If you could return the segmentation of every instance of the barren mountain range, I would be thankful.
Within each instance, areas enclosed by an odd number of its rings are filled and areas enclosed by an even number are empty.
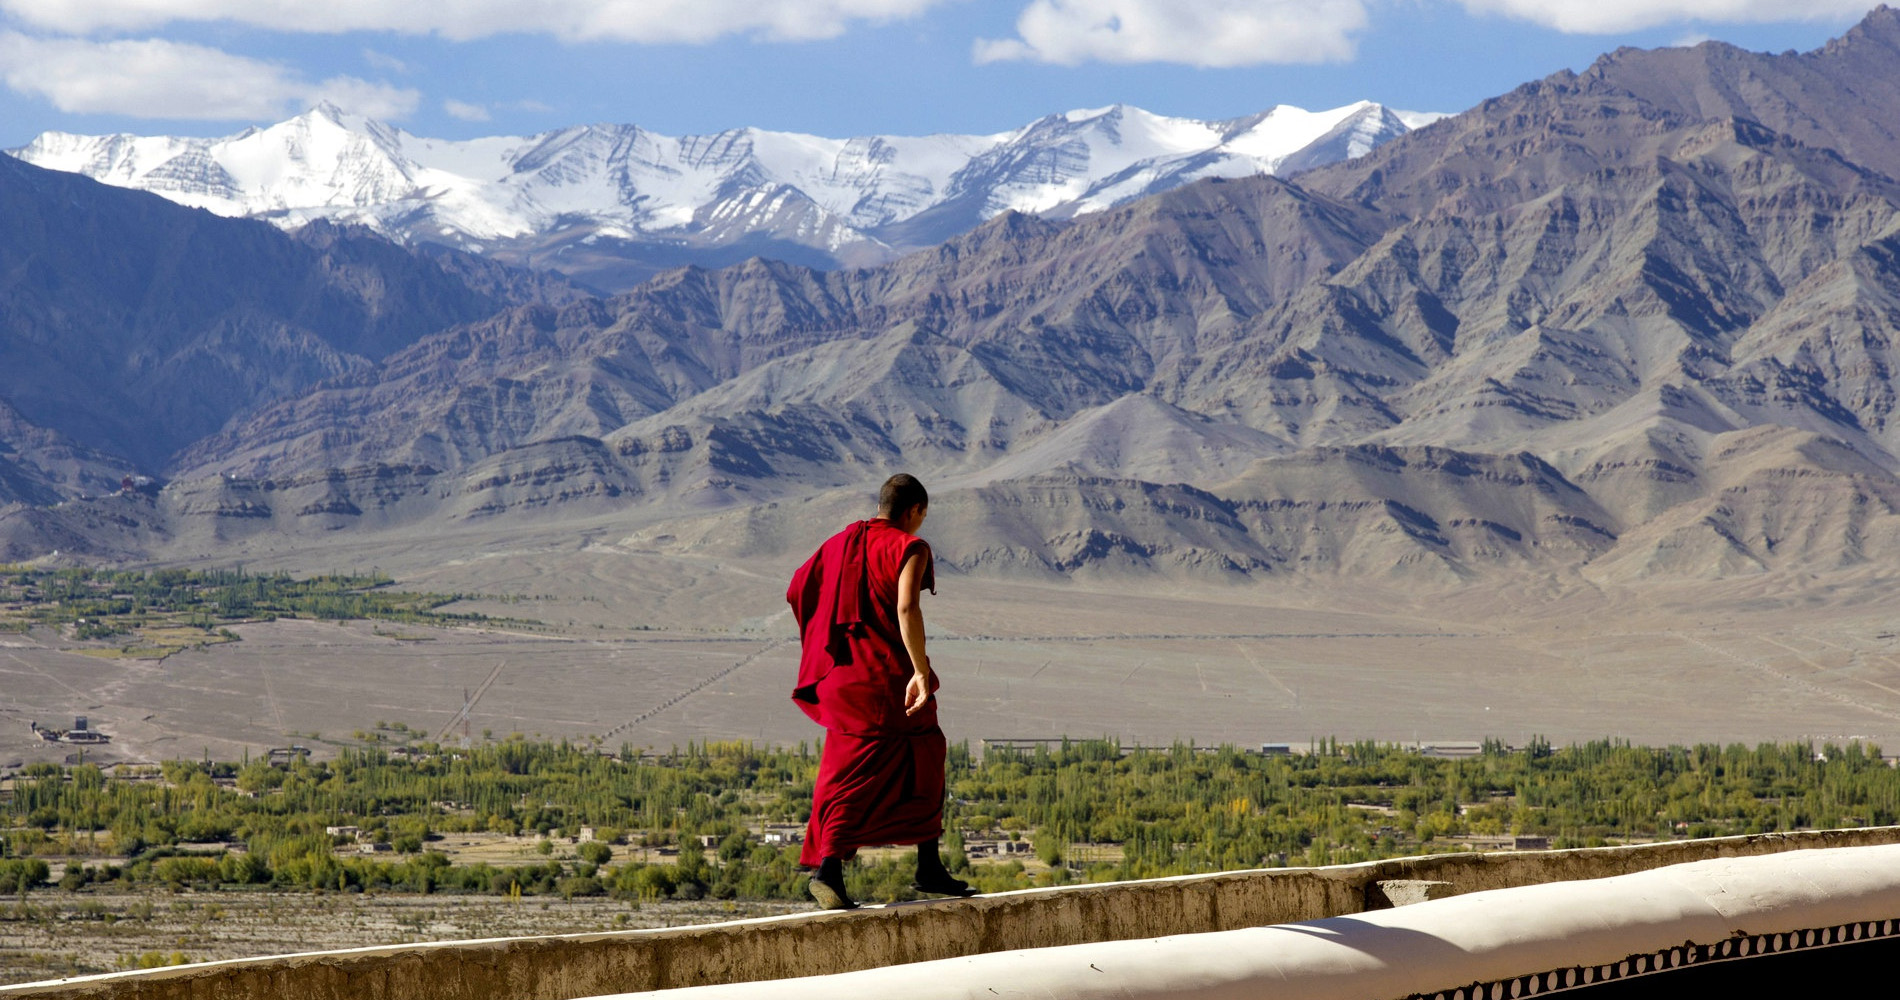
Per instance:
[[[0,487],[24,502],[0,515],[5,554],[146,558],[349,532],[449,530],[512,519],[623,518],[636,544],[662,550],[755,555],[799,550],[861,504],[865,486],[905,467],[936,488],[930,534],[942,559],[962,570],[1051,575],[1373,576],[1456,582],[1501,567],[1573,572],[1601,581],[1836,569],[1900,556],[1900,441],[1893,344],[1900,327],[1900,11],[1882,7],[1842,38],[1808,54],[1753,54],[1724,44],[1608,54],[1582,73],[1560,72],[1389,142],[1360,158],[1283,177],[1213,178],[1072,219],[1005,213],[963,235],[875,268],[821,270],[768,260],[668,271],[624,294],[599,299],[460,256],[415,257],[334,227],[284,240],[306,292],[439,329],[418,333],[270,313],[281,362],[247,361],[282,378],[229,374],[248,389],[201,415],[135,411],[151,443],[129,448],[49,380],[7,386],[0,433],[12,449]],[[234,333],[176,304],[199,298],[154,280],[125,317],[164,307],[197,324],[193,340],[159,340],[158,325],[116,323],[129,345],[159,342],[136,367],[184,393],[199,385],[170,363]],[[45,252],[0,257],[0,311],[67,334],[57,282],[76,281]],[[35,507],[58,479],[32,470],[96,465],[116,456],[173,480],[161,493]],[[81,180],[0,162],[0,198]],[[110,190],[94,185],[52,199],[81,206]],[[253,315],[255,299],[234,295],[217,315]]]

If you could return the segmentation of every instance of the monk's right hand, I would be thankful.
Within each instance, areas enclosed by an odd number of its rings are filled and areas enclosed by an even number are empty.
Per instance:
[[[906,686],[904,706],[906,716],[914,715],[925,707],[930,695],[929,674],[921,671],[913,674]]]

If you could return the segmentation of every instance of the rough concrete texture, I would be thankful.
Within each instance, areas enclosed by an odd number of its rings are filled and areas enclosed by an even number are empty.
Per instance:
[[[1900,843],[1900,827],[1881,828],[1763,835],[1581,850],[1438,855],[1323,868],[1258,870],[1034,890],[967,899],[890,905],[839,913],[807,913],[714,925],[569,936],[400,946],[232,961],[0,988],[0,1000],[262,1000],[286,997],[308,1000],[557,1000],[606,994],[816,975],[1002,951],[1228,930],[1318,919],[1391,906],[1381,881],[1448,882],[1441,895],[1562,881],[1603,878],[1698,860],[1804,849]]]
[[[1390,879],[1377,881],[1368,892],[1368,910],[1381,908],[1374,903],[1380,896],[1388,907],[1402,906],[1446,897],[1457,894],[1458,890],[1451,882],[1407,879]]]

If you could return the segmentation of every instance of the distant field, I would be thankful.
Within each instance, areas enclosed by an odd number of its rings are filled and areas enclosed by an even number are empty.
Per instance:
[[[65,727],[80,713],[115,739],[89,759],[157,759],[172,757],[231,759],[294,743],[322,752],[381,722],[403,722],[434,735],[460,712],[465,690],[471,695],[496,674],[471,716],[472,737],[521,733],[578,738],[605,734],[764,648],[759,640],[689,637],[674,641],[578,641],[439,629],[428,643],[378,636],[374,623],[279,622],[238,627],[242,641],[176,655],[163,662],[97,658],[16,639],[0,652],[0,754],[40,759],[75,748],[38,744],[28,731],[28,720]],[[657,716],[625,738],[665,732]],[[725,697],[722,689],[701,692],[706,701]],[[763,730],[738,735],[765,737]]]
[[[1401,741],[1547,737],[1559,743],[1614,735],[1642,743],[1862,738],[1900,749],[1900,648],[1887,587],[1814,584],[1782,596],[1752,582],[1613,593],[1536,581],[1420,595],[1308,586],[1215,588],[1136,580],[1080,585],[1008,583],[945,574],[939,596],[926,598],[934,658],[944,679],[943,716],[951,738],[1110,736],[1129,742],[1304,742],[1313,736]],[[42,630],[0,636],[0,764],[61,758],[75,748],[41,743],[27,732],[28,720],[65,727],[80,713],[115,738],[89,759],[237,758],[296,741],[326,753],[380,722],[402,722],[433,737],[479,692],[468,727],[474,737],[515,733],[664,748],[691,740],[740,738],[791,745],[819,734],[786,700],[795,660],[791,625],[780,597],[788,565],[680,560],[566,539],[460,560],[382,551],[383,568],[416,589],[515,595],[513,599],[446,607],[547,621],[553,634],[379,623],[286,621],[238,627],[242,641],[182,651],[161,662],[84,655],[103,644],[70,643]],[[348,550],[321,558],[349,566]]]

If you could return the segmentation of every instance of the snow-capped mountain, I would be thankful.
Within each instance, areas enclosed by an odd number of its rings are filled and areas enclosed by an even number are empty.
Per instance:
[[[631,125],[582,125],[531,136],[450,141],[421,137],[325,104],[285,122],[219,139],[46,133],[10,154],[39,166],[84,174],[108,184],[145,190],[222,215],[263,218],[290,229],[319,218],[365,225],[404,242],[437,242],[566,272],[608,288],[625,286],[663,267],[692,262],[718,264],[760,253],[823,266],[871,264],[954,235],[1006,210],[1069,216],[1095,211],[1201,178],[1289,172],[1353,157],[1438,117],[1363,102],[1317,113],[1283,105],[1249,117],[1218,122],[1166,117],[1123,105],[1051,115],[1013,131],[989,135],[874,136],[840,139],[748,128],[701,136],[668,137]]]

